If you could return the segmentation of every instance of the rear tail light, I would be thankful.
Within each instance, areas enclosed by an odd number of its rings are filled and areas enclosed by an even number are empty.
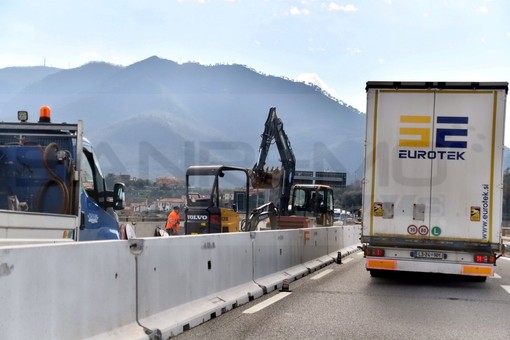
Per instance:
[[[496,257],[493,255],[475,255],[474,258],[474,262],[477,263],[488,263],[492,264],[496,262]]]
[[[384,249],[380,248],[366,248],[365,251],[365,256],[371,256],[380,257],[384,257],[385,253]]]
[[[210,215],[210,222],[213,223],[220,223],[221,220],[220,215]]]

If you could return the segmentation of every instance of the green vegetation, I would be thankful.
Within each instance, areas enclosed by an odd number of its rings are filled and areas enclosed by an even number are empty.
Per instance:
[[[362,206],[362,185],[360,181],[356,181],[356,182],[343,188],[338,188],[334,189],[335,204],[334,202],[335,208],[340,208],[345,210],[354,211],[360,209]]]

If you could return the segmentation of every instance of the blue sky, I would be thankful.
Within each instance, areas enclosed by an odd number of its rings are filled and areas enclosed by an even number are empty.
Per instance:
[[[63,68],[78,67],[90,61],[104,61],[120,65],[128,65],[154,55],[178,62],[196,61],[203,64],[232,63],[242,64],[266,74],[315,82],[344,102],[365,112],[365,82],[379,80],[453,81],[510,81],[510,0],[335,0],[331,1],[309,0],[75,0],[0,0],[0,67],[45,65]],[[508,130],[505,144],[510,147],[510,130]]]

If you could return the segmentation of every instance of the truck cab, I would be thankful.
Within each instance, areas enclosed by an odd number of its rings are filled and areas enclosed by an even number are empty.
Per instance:
[[[60,123],[51,123],[49,107],[41,107],[39,122],[35,123],[28,122],[28,112],[18,111],[18,122],[0,122],[0,244],[22,243],[28,240],[62,241],[85,240],[119,239],[118,220],[115,210],[124,209],[124,186],[121,182],[116,184],[113,191],[108,191],[91,144],[83,135],[83,124],[80,120],[76,124]]]
[[[120,238],[118,229],[119,225],[118,218],[116,211],[124,208],[124,196],[125,188],[123,183],[115,183],[113,191],[109,191],[106,186],[106,182],[94,153],[92,144],[85,137],[83,140],[83,155],[81,163],[81,202],[81,218],[79,232],[79,240],[116,239]]]

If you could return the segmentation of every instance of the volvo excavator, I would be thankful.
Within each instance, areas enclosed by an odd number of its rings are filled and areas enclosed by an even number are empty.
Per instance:
[[[268,218],[270,222],[270,229],[282,229],[312,227],[314,220],[317,225],[328,226],[333,225],[333,191],[329,186],[309,184],[294,184],[294,179],[296,160],[288,137],[283,128],[283,123],[276,113],[276,108],[272,107],[269,111],[265,124],[259,151],[259,157],[252,169],[247,169],[223,165],[209,166],[191,166],[186,172],[187,202],[187,208],[185,212],[185,234],[194,234],[259,230],[259,222]],[[237,206],[227,207],[219,199],[221,192],[221,183],[227,173],[238,173],[245,184],[246,199],[245,206],[246,217],[241,218],[237,212]],[[250,185],[247,179],[251,180],[251,186],[255,189],[278,189],[278,203],[268,202],[250,211],[249,204],[249,195]],[[282,168],[265,168],[269,150],[272,144],[276,144],[279,154]],[[202,183],[207,187],[203,193],[196,193],[198,185],[192,183]],[[251,216],[246,216],[249,211]]]

